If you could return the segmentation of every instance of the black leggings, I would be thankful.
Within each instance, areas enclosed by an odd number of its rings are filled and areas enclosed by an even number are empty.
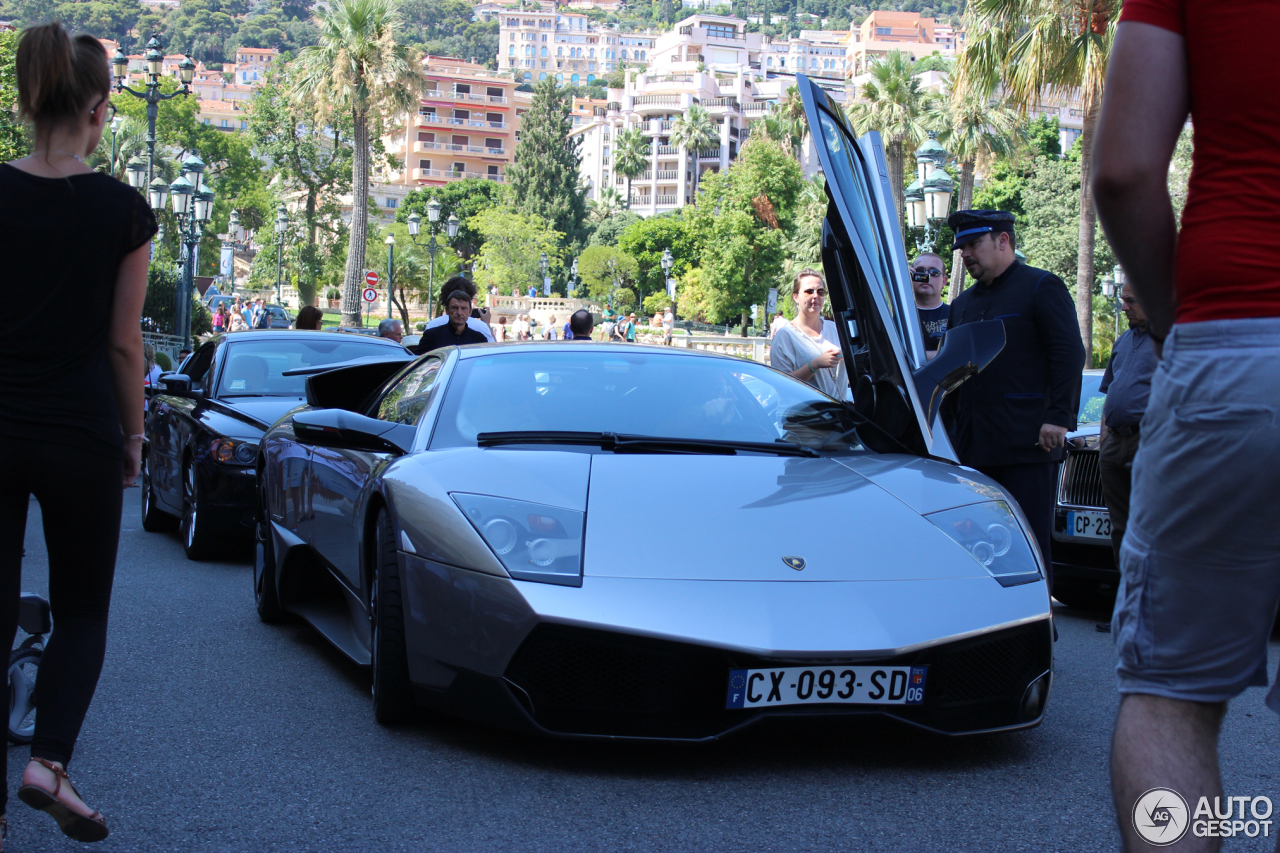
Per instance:
[[[122,502],[122,461],[61,444],[13,443],[0,456],[0,641],[4,650],[12,648],[16,632],[21,581],[21,565],[30,494],[40,502],[49,561],[49,593],[54,626],[44,651],[37,677],[38,710],[31,754],[67,765],[101,673],[105,651],[109,607],[120,529]],[[0,777],[0,812],[7,798],[7,775]]]

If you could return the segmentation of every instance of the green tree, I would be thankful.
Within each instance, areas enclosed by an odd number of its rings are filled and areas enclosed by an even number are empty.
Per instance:
[[[1088,359],[1092,351],[1093,309],[1091,286],[1095,277],[1094,252],[1096,221],[1090,186],[1092,144],[1104,87],[1106,68],[1119,16],[1121,0],[1096,0],[1084,4],[1071,0],[984,0],[969,7],[964,26],[971,36],[957,63],[957,76],[963,90],[987,97],[1002,88],[1011,104],[1026,112],[1036,107],[1044,95],[1079,91],[1083,107],[1081,181],[1079,192],[1076,279],[1089,285],[1076,290],[1077,319]]]
[[[638,127],[633,127],[618,133],[615,141],[614,156],[614,172],[627,180],[626,207],[630,208],[632,180],[645,172],[649,165],[650,143]]]
[[[627,205],[624,199],[613,187],[607,186],[600,189],[600,198],[596,200],[588,199],[589,221],[596,224],[597,228],[602,223],[626,211]]]
[[[484,240],[475,265],[475,280],[483,288],[496,285],[501,294],[520,294],[531,284],[541,284],[540,255],[546,253],[550,263],[549,272],[554,282],[562,278],[554,271],[559,269],[560,246],[563,235],[553,229],[547,221],[535,215],[516,213],[504,208],[489,208],[472,218],[471,223]]]
[[[516,208],[523,213],[542,217],[571,244],[582,246],[586,238],[586,190],[579,182],[580,138],[570,136],[569,101],[558,90],[554,79],[549,77],[535,85],[531,105],[522,118],[520,140],[516,147],[513,165],[508,169],[507,176]]]
[[[719,139],[715,124],[711,120],[709,112],[700,105],[695,104],[673,122],[669,137],[671,144],[685,149],[691,165],[693,177],[691,196],[696,206],[699,178],[698,153],[716,143]]]
[[[880,132],[884,141],[890,184],[893,190],[895,207],[900,219],[904,210],[904,164],[907,148],[913,148],[925,139],[927,129],[925,117],[932,105],[932,98],[915,77],[909,55],[899,51],[893,51],[871,64],[870,78],[859,91],[860,99],[848,108],[848,115],[857,133]]]
[[[644,220],[639,214],[624,210],[597,223],[590,238],[589,245],[594,246],[617,246],[620,235],[633,224]]]
[[[1015,112],[999,103],[992,103],[986,98],[967,95],[951,90],[947,99],[938,103],[931,122],[938,132],[938,141],[960,166],[957,210],[971,209],[977,164],[991,162],[995,157],[1009,156],[1019,139],[1019,118]],[[953,254],[949,299],[953,299],[964,289],[965,275],[960,253],[957,249]]]
[[[346,271],[344,276],[342,313],[344,323],[359,325],[369,211],[362,201],[369,197],[370,151],[370,123],[409,112],[424,84],[414,68],[406,47],[397,43],[395,36],[400,20],[393,0],[337,0],[318,20],[320,31],[319,43],[302,51],[298,57],[292,93],[297,102],[349,115],[352,128],[352,176],[353,206]]]
[[[793,85],[787,89],[784,99],[771,106],[770,112],[763,122],[766,133],[773,139],[788,146],[799,160],[805,137],[808,133],[808,125],[798,87]]]
[[[286,69],[270,71],[266,81],[255,94],[249,114],[249,137],[258,153],[269,166],[269,174],[280,179],[282,185],[300,194],[301,238],[297,254],[299,295],[303,304],[314,304],[321,270],[320,246],[336,237],[341,220],[337,196],[349,191],[352,165],[351,138],[352,126],[346,113],[324,113],[289,96],[291,82]]]
[[[429,222],[428,203],[434,198],[440,205],[437,243],[453,247],[467,261],[479,254],[484,239],[471,222],[474,217],[485,210],[502,205],[508,193],[501,184],[482,178],[466,178],[438,186],[411,190],[397,210],[396,222],[406,222],[410,214],[416,212],[422,219],[420,241],[425,245],[429,240]],[[455,215],[459,223],[458,235],[450,241],[445,226],[450,215]]]
[[[825,178],[821,175],[816,175],[803,185],[798,198],[793,226],[790,230],[783,245],[785,260],[776,284],[780,292],[779,311],[791,317],[795,310],[793,301],[781,296],[789,293],[794,276],[806,268],[821,269],[821,231],[828,204],[825,188]]]
[[[642,219],[630,225],[619,235],[618,247],[637,261],[639,273],[636,278],[638,292],[642,295],[656,293],[665,294],[665,282],[661,262],[664,251],[670,251],[673,259],[672,276],[679,277],[691,266],[696,258],[696,246],[688,225],[683,218],[670,216]]]
[[[617,299],[617,293],[633,284],[638,274],[638,264],[634,258],[619,248],[610,246],[590,246],[578,258],[578,269],[580,278],[590,298],[602,302]],[[625,300],[628,307],[634,304],[634,294]]]
[[[379,259],[370,266],[393,288],[392,303],[400,315],[405,328],[409,328],[409,303],[430,304],[438,311],[440,307],[436,302],[432,289],[460,271],[463,265],[457,253],[445,245],[436,254],[433,272],[430,258],[425,245],[413,243],[406,224],[396,222],[385,227],[368,241],[368,255]],[[385,239],[389,235],[395,238],[394,275],[388,273]]]
[[[17,92],[15,59],[19,33],[15,31],[0,32],[0,163],[26,156],[31,150],[31,141],[26,129],[19,123],[17,115]]]

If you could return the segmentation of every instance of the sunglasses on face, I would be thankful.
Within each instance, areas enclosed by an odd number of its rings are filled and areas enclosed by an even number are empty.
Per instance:
[[[928,273],[930,277],[939,277],[943,276],[943,271],[936,268],[930,268],[916,267],[916,271],[920,272],[920,271]]]
[[[809,288],[811,289],[805,289],[800,292],[808,296],[816,295],[820,298],[827,296],[827,290],[824,288],[815,289]]]

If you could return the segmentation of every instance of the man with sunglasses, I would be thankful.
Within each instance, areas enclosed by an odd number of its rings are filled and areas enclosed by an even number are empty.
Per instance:
[[[942,302],[941,291],[945,278],[944,264],[940,256],[931,252],[925,252],[918,255],[910,264],[913,291],[922,329],[927,359],[931,359],[936,355],[947,326],[950,307]]]
[[[1158,360],[1148,328],[1145,313],[1127,283],[1121,288],[1121,306],[1130,327],[1116,341],[1099,389],[1106,397],[1103,409],[1099,458],[1103,495],[1111,520],[1111,536],[1117,563],[1129,513],[1131,485],[1131,467],[1139,446],[1139,425],[1146,408]]]

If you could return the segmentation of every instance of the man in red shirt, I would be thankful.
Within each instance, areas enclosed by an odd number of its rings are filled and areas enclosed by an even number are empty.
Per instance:
[[[1112,787],[1126,848],[1147,850],[1146,842],[1180,841],[1176,849],[1217,850],[1220,841],[1194,832],[1194,810],[1201,797],[1222,796],[1216,742],[1227,702],[1251,686],[1266,686],[1266,645],[1280,597],[1280,350],[1280,269],[1275,262],[1275,224],[1280,217],[1280,65],[1256,62],[1238,47],[1240,32],[1266,32],[1280,25],[1280,4],[1257,0],[1126,0],[1114,43],[1095,148],[1093,184],[1102,225],[1148,317],[1150,337],[1163,351],[1141,426],[1142,442],[1134,462],[1131,513],[1120,554],[1122,577],[1112,627],[1118,652],[1117,683],[1123,696],[1112,747]],[[1178,231],[1167,188],[1167,171],[1174,145],[1189,113],[1195,127],[1195,152],[1186,208]],[[1135,806],[1155,787],[1175,790],[1184,800],[1159,827]],[[1266,704],[1280,712],[1280,690],[1272,689]],[[1252,84],[1237,85],[1246,69]]]

